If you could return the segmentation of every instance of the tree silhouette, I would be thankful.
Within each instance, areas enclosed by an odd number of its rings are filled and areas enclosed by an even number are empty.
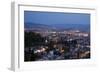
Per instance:
[[[34,32],[29,31],[31,32],[29,32],[25,31],[24,35],[25,33],[24,38],[24,48],[26,49],[27,48],[29,50],[25,51],[24,56],[25,56],[24,59],[26,61],[32,61],[36,59],[37,57],[38,59],[38,56],[34,54],[33,50],[35,49],[32,49],[31,51],[31,47],[43,45],[44,44],[44,40],[45,40],[41,35]]]

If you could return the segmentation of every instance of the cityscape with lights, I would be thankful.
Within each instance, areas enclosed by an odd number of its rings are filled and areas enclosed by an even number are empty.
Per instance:
[[[38,61],[61,60],[65,60],[82,59],[90,59],[91,55],[90,50],[91,46],[90,45],[90,16],[89,14],[77,13],[70,13],[52,12],[45,12],[29,11],[25,11],[24,14],[24,60],[25,62],[32,61]]]

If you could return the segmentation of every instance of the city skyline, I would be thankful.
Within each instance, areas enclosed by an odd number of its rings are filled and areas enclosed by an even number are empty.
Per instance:
[[[76,59],[90,59],[91,55],[90,50],[90,14],[80,13],[72,13],[52,12],[28,11],[24,11],[24,56],[25,54],[24,59],[25,62],[32,61],[37,61],[54,60],[59,60]]]

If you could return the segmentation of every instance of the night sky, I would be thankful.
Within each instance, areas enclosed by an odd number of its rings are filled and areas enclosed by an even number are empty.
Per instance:
[[[46,12],[32,11],[24,11],[24,23],[36,23],[49,25],[58,24],[76,24],[85,25],[89,25],[90,23],[90,14],[80,13],[69,13],[55,12]]]

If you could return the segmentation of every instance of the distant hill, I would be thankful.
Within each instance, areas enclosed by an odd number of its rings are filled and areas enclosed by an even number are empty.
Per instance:
[[[49,30],[51,30],[51,27],[48,25],[35,23],[23,23],[25,24],[24,27],[25,29],[30,30],[34,30],[43,31],[44,29],[44,31],[48,29]]]
[[[88,25],[84,24],[85,25],[79,24],[59,24],[49,25],[36,23],[24,23],[24,28],[27,30],[36,30],[40,31],[53,30],[59,31],[68,30],[78,30],[88,32],[90,31],[90,25],[86,24]]]
[[[90,25],[88,24],[83,24],[85,25],[81,24],[54,24],[53,27],[55,27],[61,30],[66,30],[64,29],[71,30],[77,30],[89,32],[90,30]]]

